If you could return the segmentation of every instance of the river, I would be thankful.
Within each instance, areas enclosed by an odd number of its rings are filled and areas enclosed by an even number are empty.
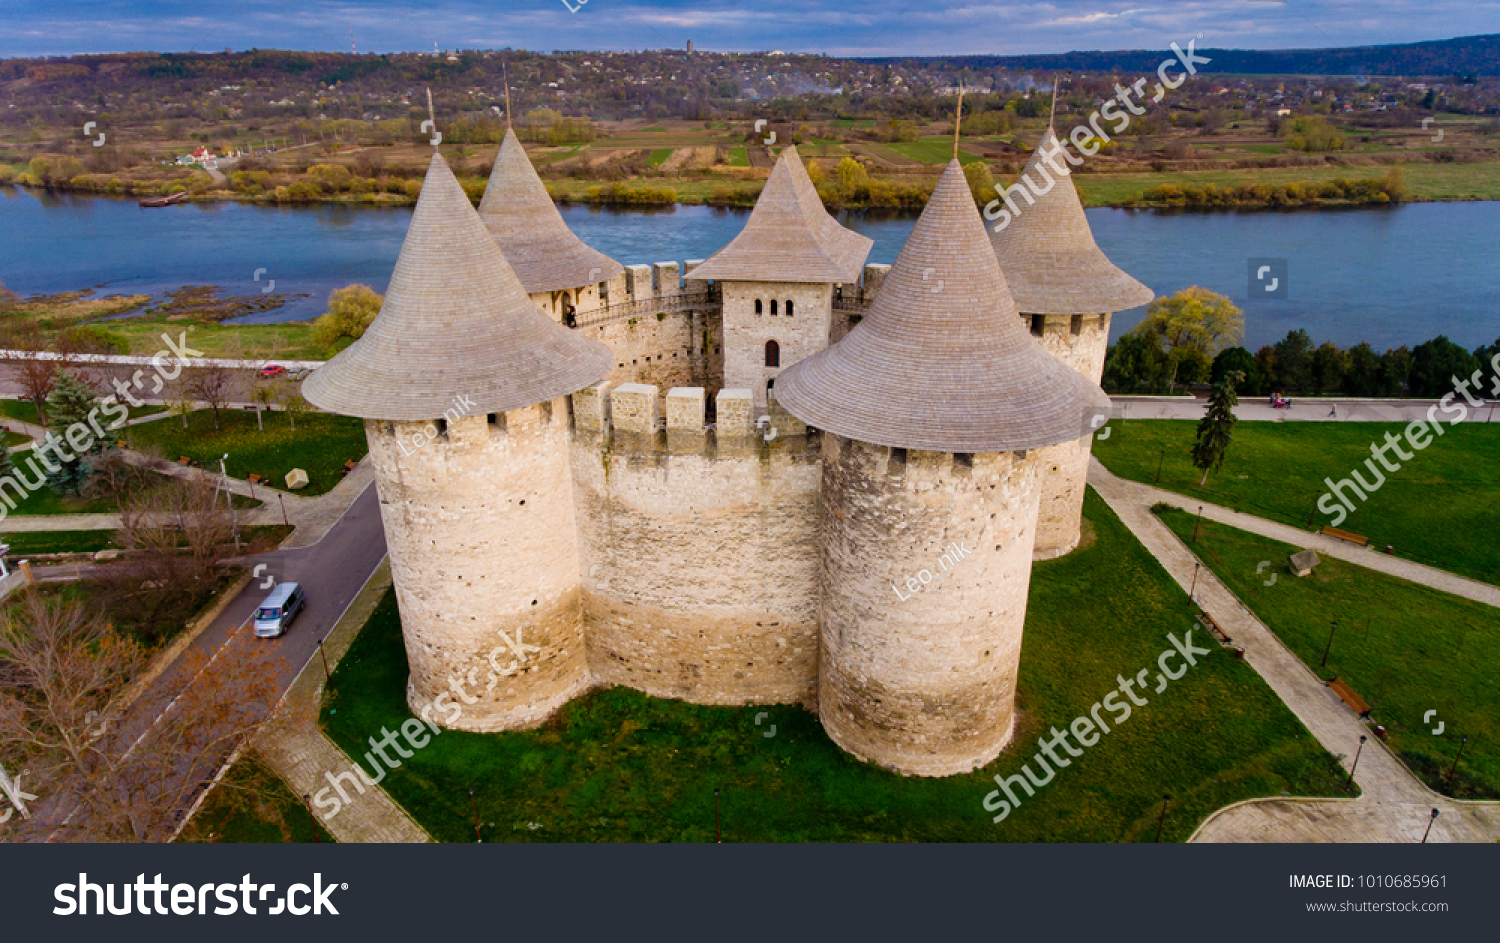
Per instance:
[[[1095,209],[1087,211],[1097,242],[1113,261],[1162,295],[1197,284],[1229,296],[1246,310],[1246,345],[1253,349],[1301,326],[1315,339],[1348,346],[1365,339],[1378,348],[1416,344],[1442,333],[1469,349],[1500,338],[1500,257],[1500,203],[1462,202],[1336,210],[1203,212]],[[410,218],[410,209],[339,205],[283,206],[220,202],[142,210],[131,200],[0,187],[0,281],[23,295],[93,288],[106,293],[159,293],[186,284],[218,285],[231,294],[249,294],[266,289],[303,296],[254,320],[306,319],[320,314],[329,291],[355,281],[384,290]],[[643,210],[563,206],[565,222],[586,242],[625,264],[707,257],[738,233],[749,211],[687,206]],[[893,262],[916,215],[844,212],[840,222],[874,239],[870,262]],[[1251,298],[1247,261],[1252,258],[1286,259],[1286,299]],[[1117,316],[1112,333],[1117,337],[1140,319],[1143,309]]]

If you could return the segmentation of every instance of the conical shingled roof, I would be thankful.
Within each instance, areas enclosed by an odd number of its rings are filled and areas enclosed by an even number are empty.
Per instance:
[[[431,421],[458,405],[467,414],[486,414],[532,405],[574,392],[602,380],[615,361],[606,346],[568,330],[546,316],[527,294],[446,163],[434,153],[380,312],[362,337],[303,382],[303,393],[310,402],[330,412],[373,419]]]
[[[1019,193],[1011,199],[1021,211],[1000,232],[990,232],[990,240],[1020,312],[1060,314],[1098,314],[1125,310],[1149,303],[1155,297],[1152,290],[1115,266],[1096,245],[1072,178],[1060,177],[1042,157],[1057,147],[1057,136],[1050,124],[1022,173],[1040,188],[1051,178],[1055,184],[1032,205]],[[1067,167],[1066,160],[1059,153],[1052,162]]]
[[[836,344],[785,369],[776,380],[775,397],[790,414],[814,427],[875,445],[947,452],[992,452],[1029,449],[1074,440],[1091,431],[1090,418],[1106,411],[1110,402],[1103,392],[1051,355],[1024,330],[959,164],[951,161],[864,319]]]
[[[528,293],[578,288],[613,278],[624,270],[621,264],[585,244],[568,229],[513,130],[507,129],[478,211]]]
[[[853,284],[859,280],[873,240],[842,227],[826,211],[793,145],[783,150],[743,230],[729,244],[691,271],[693,279]]]

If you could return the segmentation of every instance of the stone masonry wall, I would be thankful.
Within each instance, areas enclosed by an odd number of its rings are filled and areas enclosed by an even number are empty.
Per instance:
[[[723,385],[727,388],[747,388],[752,391],[757,408],[766,408],[767,381],[773,380],[782,370],[828,346],[831,326],[832,285],[726,281],[721,283],[724,333]],[[766,367],[766,343],[774,339],[779,347],[779,367]],[[794,313],[789,318],[784,309],[788,300],[793,301]],[[756,300],[762,301],[762,311],[757,315],[753,309]],[[773,299],[777,304],[777,313],[772,316],[770,306]]]
[[[1042,491],[1034,560],[1044,560],[1061,556],[1073,550],[1080,542],[1082,507],[1091,452],[1092,436],[1086,436],[1079,440],[1038,450],[1043,467]],[[1031,331],[1034,317],[1044,318],[1044,329],[1039,341],[1046,350],[1096,385],[1101,381],[1107,347],[1110,315],[1023,315],[1023,320]]]
[[[435,423],[366,421],[366,427],[410,668],[409,706],[444,726],[483,732],[534,726],[589,685],[583,635],[583,615],[572,490],[557,485],[570,479],[567,400],[558,400],[495,417],[469,416],[447,423],[445,432]]]
[[[589,665],[597,679],[642,690],[649,694],[707,704],[809,702],[816,688],[818,491],[821,475],[816,438],[778,434],[769,443],[750,426],[748,391],[725,391],[719,396],[722,421],[718,431],[703,428],[699,390],[673,390],[669,395],[668,429],[651,434],[637,431],[642,398],[656,399],[638,387],[612,392],[604,385],[578,393],[572,462]]]
[[[1010,738],[1038,503],[1039,470],[1035,452],[955,456],[950,454],[895,450],[847,440],[825,432],[822,497],[825,510],[820,541],[822,643],[819,666],[819,708],[822,725],[836,743],[857,756],[909,774],[937,776],[967,772],[994,759]]]

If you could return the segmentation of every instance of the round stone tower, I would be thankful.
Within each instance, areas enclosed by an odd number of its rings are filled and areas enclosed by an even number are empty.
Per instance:
[[[957,160],[949,165],[867,315],[841,341],[784,372],[777,399],[791,415],[825,432],[822,498],[819,712],[826,731],[846,751],[905,773],[936,776],[967,772],[994,759],[1010,737],[1038,505],[1040,470],[1036,450],[1079,438],[1081,415],[1108,409],[1103,392],[1028,341]]]
[[[304,382],[305,397],[325,410],[364,418],[410,669],[408,703],[416,713],[449,727],[486,732],[534,725],[589,684],[585,655],[565,396],[601,380],[614,359],[607,349],[550,320],[531,300],[445,162],[434,154],[380,313],[362,337]]]
[[[1054,129],[1049,125],[1025,168],[1013,201],[1020,212],[989,237],[1025,327],[1049,352],[1093,384],[1100,383],[1107,349],[1111,313],[1144,305],[1153,299],[1153,291],[1113,265],[1096,245]],[[1035,559],[1050,559],[1070,552],[1080,541],[1082,507],[1092,443],[1092,436],[1044,449],[1040,458],[1043,476]]]

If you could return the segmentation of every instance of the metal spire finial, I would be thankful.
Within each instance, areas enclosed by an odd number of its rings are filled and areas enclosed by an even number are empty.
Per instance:
[[[511,107],[510,90],[508,80],[508,71],[505,63],[502,61],[502,74],[505,87],[506,116],[508,129],[513,129],[513,119]]]
[[[962,109],[962,102],[965,89],[960,81],[958,96],[958,101],[956,110],[953,147],[953,159],[958,159],[959,137]]]

